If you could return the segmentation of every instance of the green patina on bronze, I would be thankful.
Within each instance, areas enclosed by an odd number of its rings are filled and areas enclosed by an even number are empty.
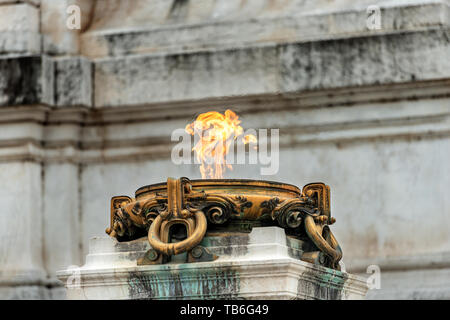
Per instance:
[[[335,300],[341,300],[344,292],[344,285],[348,278],[348,274],[337,270],[319,267],[321,270],[312,270],[305,273],[299,278],[297,290],[299,299]],[[304,280],[309,278],[315,280]]]
[[[129,298],[134,299],[185,299],[186,296],[190,299],[234,299],[239,298],[240,286],[240,282],[239,273],[230,267],[213,268],[205,270],[201,270],[190,268],[184,268],[180,264],[178,269],[162,268],[163,270],[152,271],[152,273],[135,272],[131,272],[127,281]]]

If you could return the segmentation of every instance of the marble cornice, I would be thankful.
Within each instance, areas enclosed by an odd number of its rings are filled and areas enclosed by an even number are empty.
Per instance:
[[[92,163],[136,161],[169,157],[173,144],[170,140],[171,132],[177,128],[182,128],[199,112],[215,109],[233,108],[244,120],[246,128],[280,128],[280,148],[288,148],[305,145],[330,144],[342,145],[370,140],[431,139],[450,136],[450,80],[428,82],[403,84],[389,87],[353,88],[331,92],[310,92],[302,95],[276,96],[258,96],[202,101],[190,101],[129,107],[99,108],[76,107],[58,108],[40,105],[5,107],[0,108],[0,161],[27,161],[50,162]]]

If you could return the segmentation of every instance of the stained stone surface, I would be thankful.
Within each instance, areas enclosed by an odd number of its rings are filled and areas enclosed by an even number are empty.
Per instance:
[[[43,91],[42,74],[43,68],[41,56],[23,56],[21,57],[16,57],[0,58],[0,105],[34,104],[40,101],[42,97]]]
[[[60,106],[92,106],[93,89],[92,78],[92,63],[84,57],[65,57],[54,59],[55,67],[55,105]]]
[[[0,106],[26,105],[33,104],[48,104],[52,106],[92,106],[93,89],[92,80],[92,63],[83,57],[69,57],[55,58],[45,55],[22,56],[16,56],[0,57],[0,68],[2,71],[0,74]]]
[[[428,80],[445,78],[450,75],[450,62],[446,57],[450,56],[450,38],[448,30],[437,29],[418,32],[401,33],[344,39],[325,40],[303,43],[276,45],[269,45],[222,50],[203,50],[199,52],[168,54],[153,54],[100,59],[95,63],[95,103],[96,107],[111,106],[136,105],[190,99],[194,100],[235,96],[243,96],[263,94],[286,94],[316,90],[333,89]]]
[[[369,5],[378,5],[382,14],[382,30],[377,30],[376,33],[410,30],[448,25],[448,8],[445,1],[399,1],[367,0],[351,1],[344,0],[326,1],[279,0],[271,1],[177,1],[169,2],[162,0],[154,1],[140,0],[133,3],[102,1],[96,8],[91,28],[81,36],[81,52],[89,57],[116,56],[157,52],[174,52],[198,50],[209,48],[232,48],[246,46],[256,46],[260,44],[301,42],[306,41],[364,35],[368,35],[366,11]]]
[[[173,52],[199,50],[206,48],[232,48],[246,46],[253,46],[263,43],[286,43],[353,36],[370,35],[366,23],[366,10],[369,5],[378,5],[382,13],[382,29],[374,33],[396,32],[448,26],[449,20],[448,0],[419,1],[413,0],[400,1],[372,0],[350,1],[346,0],[324,1],[283,0],[269,1],[189,1],[139,0],[128,2],[113,0],[68,0],[16,1],[6,0],[1,2],[1,10],[8,11],[2,20],[5,31],[19,30],[23,33],[1,33],[5,37],[4,52],[43,52],[54,55],[76,54],[80,53],[90,57],[98,57],[157,52]],[[80,6],[82,18],[80,30],[70,30],[66,27],[67,7],[73,4]],[[28,42],[34,45],[22,45],[24,49],[17,51],[16,47]]]
[[[206,237],[201,244],[208,248],[220,257],[212,262],[186,263],[173,262],[164,265],[148,266],[137,266],[135,261],[147,251],[150,247],[146,238],[126,243],[120,243],[108,237],[91,239],[89,253],[86,259],[86,264],[80,268],[58,272],[58,277],[67,284],[67,299],[74,299],[333,299],[363,299],[367,290],[365,279],[346,273],[310,264],[296,259],[295,248],[292,244],[292,240],[288,241],[283,229],[276,227],[253,228],[251,234],[244,234],[222,238],[218,237]]]
[[[39,9],[29,3],[21,2],[4,1],[0,3],[0,54],[8,54],[12,53],[17,54],[40,54],[41,48],[40,22],[39,17],[40,13]]]

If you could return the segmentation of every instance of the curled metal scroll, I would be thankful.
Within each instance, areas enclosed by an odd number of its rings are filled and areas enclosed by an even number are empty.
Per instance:
[[[193,188],[192,182],[186,178],[175,179],[169,178],[166,184],[166,191],[153,192],[152,196],[135,199],[125,196],[113,197],[111,204],[111,223],[106,233],[120,241],[133,240],[143,236],[143,230],[152,248],[137,264],[156,264],[168,262],[171,256],[187,252],[188,262],[203,261],[211,261],[218,258],[200,245],[208,229],[208,224],[212,227],[227,231],[227,222],[232,219],[236,221],[262,221],[266,224],[279,226],[287,230],[289,235],[293,235],[299,240],[305,242],[305,249],[299,259],[339,270],[339,261],[342,257],[342,251],[329,226],[336,220],[330,216],[330,188],[322,183],[307,184],[296,196],[287,196],[281,192],[269,189],[253,193],[248,189],[242,190],[245,195],[230,192],[226,189],[217,188],[206,192],[200,188]],[[179,242],[172,242],[171,228],[175,225],[182,225],[186,228],[185,238],[178,238]]]

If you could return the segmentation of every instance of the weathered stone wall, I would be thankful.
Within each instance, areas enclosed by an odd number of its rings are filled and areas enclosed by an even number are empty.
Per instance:
[[[114,195],[131,194],[140,186],[165,180],[167,176],[199,178],[196,166],[177,166],[170,161],[172,130],[183,127],[200,112],[230,108],[241,116],[245,128],[280,128],[280,170],[275,176],[261,176],[257,166],[236,166],[227,177],[277,180],[301,186],[309,182],[324,181],[332,187],[332,214],[338,219],[332,229],[344,249],[344,262],[347,270],[364,274],[368,265],[379,264],[382,274],[381,290],[369,290],[368,298],[450,298],[448,283],[450,236],[448,232],[450,204],[446,193],[450,179],[448,160],[450,153],[450,10],[450,1],[310,1],[216,0],[190,1],[142,0],[130,1],[108,0],[87,1],[51,0],[16,1],[0,0],[0,198],[3,205],[0,214],[0,297],[60,297],[63,292],[55,279],[55,271],[71,265],[83,265],[89,237],[102,235],[109,222],[109,198]],[[381,8],[382,30],[368,30],[366,7],[377,3]],[[66,8],[71,4],[80,5],[82,16],[81,30],[68,30]]]

